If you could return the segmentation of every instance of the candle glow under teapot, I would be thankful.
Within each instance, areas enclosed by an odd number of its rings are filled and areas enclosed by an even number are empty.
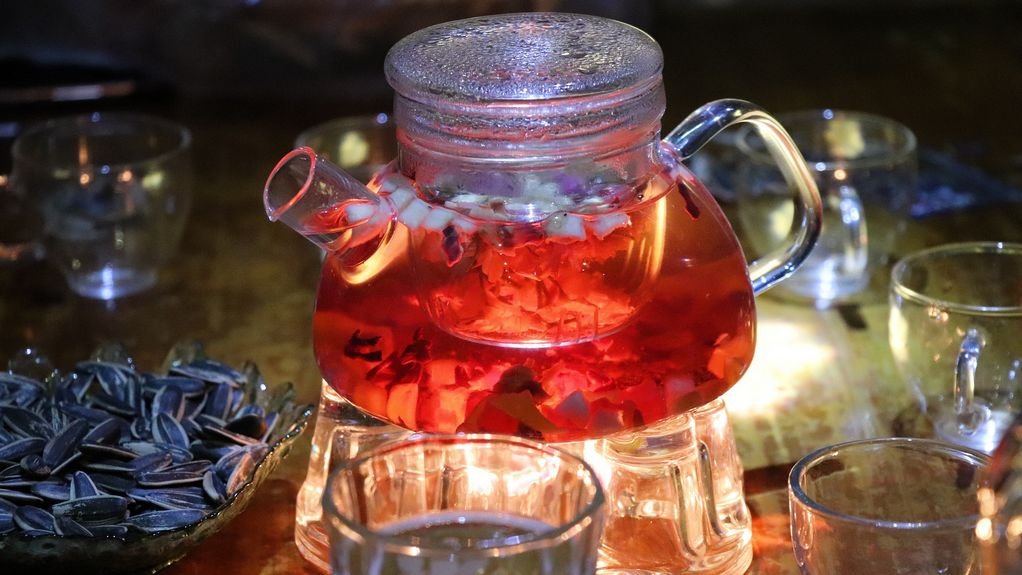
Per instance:
[[[409,36],[393,47],[386,59],[386,75],[394,91],[399,156],[365,185],[305,147],[289,152],[272,171],[263,194],[269,219],[284,222],[326,251],[314,318],[314,351],[325,380],[350,402],[376,418],[417,431],[505,433],[557,442],[596,438],[658,422],[716,399],[739,380],[752,359],[755,341],[755,295],[791,274],[808,254],[819,232],[821,208],[818,192],[799,152],[779,124],[757,106],[741,100],[719,100],[700,107],[662,140],[660,120],[665,108],[660,47],[647,34],[626,24],[592,16],[533,13],[481,17],[438,25]],[[682,163],[722,129],[747,121],[759,130],[793,189],[796,210],[787,244],[748,265],[731,226],[708,191]]]

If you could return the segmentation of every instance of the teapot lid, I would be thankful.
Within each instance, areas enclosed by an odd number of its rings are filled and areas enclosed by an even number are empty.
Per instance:
[[[415,100],[441,98],[462,102],[546,100],[603,94],[659,81],[663,60],[659,45],[646,33],[628,24],[595,16],[560,13],[521,13],[478,17],[440,24],[412,34],[397,43],[387,55],[385,69],[388,81],[399,94]]]

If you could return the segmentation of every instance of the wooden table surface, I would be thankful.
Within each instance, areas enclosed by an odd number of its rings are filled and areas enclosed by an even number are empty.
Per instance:
[[[105,106],[163,114],[192,127],[197,176],[193,209],[180,253],[151,292],[107,304],[71,295],[57,272],[44,263],[0,267],[0,362],[24,346],[37,347],[65,368],[105,341],[123,341],[143,368],[155,368],[173,343],[186,337],[203,340],[210,355],[232,363],[255,360],[270,382],[294,381],[302,401],[316,402],[320,379],[311,351],[311,317],[320,263],[315,249],[283,226],[267,223],[259,196],[264,177],[300,130],[328,118],[389,108],[383,101],[211,102],[172,98],[121,102]],[[914,129],[925,147],[952,152],[1008,183],[1022,183],[1022,125],[1012,115],[1022,93],[1022,38],[1018,10],[978,8],[965,10],[753,13],[737,16],[732,12],[661,13],[649,30],[665,45],[669,110],[665,122],[675,122],[700,103],[720,97],[743,97],[774,111],[827,106],[861,109],[896,117]],[[755,561],[749,573],[780,574],[797,572],[791,555],[784,484],[790,464],[815,447],[847,439],[891,434],[894,419],[907,400],[907,392],[896,375],[887,345],[886,279],[880,276],[858,306],[821,310],[764,296],[758,302],[760,344],[751,372],[726,396],[747,477],[747,499],[754,515]],[[309,433],[256,496],[247,512],[164,573],[171,575],[218,573],[314,573],[300,558],[293,541],[295,495],[306,470]],[[923,246],[958,240],[1022,241],[1022,203],[982,206],[915,220],[895,256]],[[23,123],[70,109],[0,109],[1,119]]]

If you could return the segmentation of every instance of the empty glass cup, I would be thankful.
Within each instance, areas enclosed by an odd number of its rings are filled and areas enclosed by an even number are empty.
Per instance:
[[[592,575],[595,571],[604,518],[604,493],[589,465],[564,451],[529,440],[489,435],[461,435],[457,436],[418,436],[378,447],[361,458],[348,463],[331,476],[323,501],[324,519],[330,531],[332,572],[337,575],[417,575],[426,573],[450,575]]]
[[[308,147],[314,150],[319,157],[323,157],[342,168],[363,183],[368,183],[374,174],[392,160],[397,154],[397,145],[394,123],[386,112],[373,115],[344,117],[326,122],[312,127],[299,134],[294,143],[295,147]]]
[[[789,498],[793,550],[801,572],[806,575],[883,574],[923,574],[965,575],[976,572],[977,559],[973,532],[979,518],[977,496],[988,457],[976,451],[929,439],[885,438],[849,442],[823,448],[806,456],[793,467],[789,477]]]
[[[985,242],[949,244],[914,253],[899,261],[892,270],[890,293],[889,340],[896,365],[940,438],[988,452],[994,448],[1022,403],[1022,244]]]
[[[775,288],[775,292],[790,299],[812,301],[821,306],[854,298],[885,268],[907,221],[917,185],[916,138],[906,126],[884,117],[859,112],[825,109],[778,114],[777,119],[789,133],[803,155],[817,184],[824,205],[822,234],[809,257],[791,277]],[[792,191],[768,153],[764,142],[754,130],[742,130],[736,137],[737,145],[747,160],[741,164],[735,185],[738,203],[737,212],[748,246],[758,253],[764,253],[782,243],[793,218]]]
[[[190,156],[191,135],[186,128],[164,120],[143,115],[96,113],[84,116],[55,119],[25,130],[14,143],[11,187],[37,209],[42,217],[47,257],[62,270],[72,290],[85,297],[109,299],[144,291],[156,282],[158,269],[177,249],[189,209],[192,180]]]

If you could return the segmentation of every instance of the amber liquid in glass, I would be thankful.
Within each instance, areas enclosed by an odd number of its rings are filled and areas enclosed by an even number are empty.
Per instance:
[[[704,404],[728,390],[746,370],[754,350],[754,303],[745,260],[726,219],[706,190],[685,171],[679,182],[665,177],[650,179],[636,199],[613,215],[627,214],[627,225],[595,216],[583,216],[584,228],[561,226],[557,235],[538,225],[486,226],[471,234],[450,226],[412,229],[397,223],[385,247],[364,261],[349,254],[328,256],[324,264],[314,321],[315,353],[325,379],[342,395],[368,413],[403,427],[426,432],[484,432],[510,434],[557,442],[600,437],[655,422]]]

